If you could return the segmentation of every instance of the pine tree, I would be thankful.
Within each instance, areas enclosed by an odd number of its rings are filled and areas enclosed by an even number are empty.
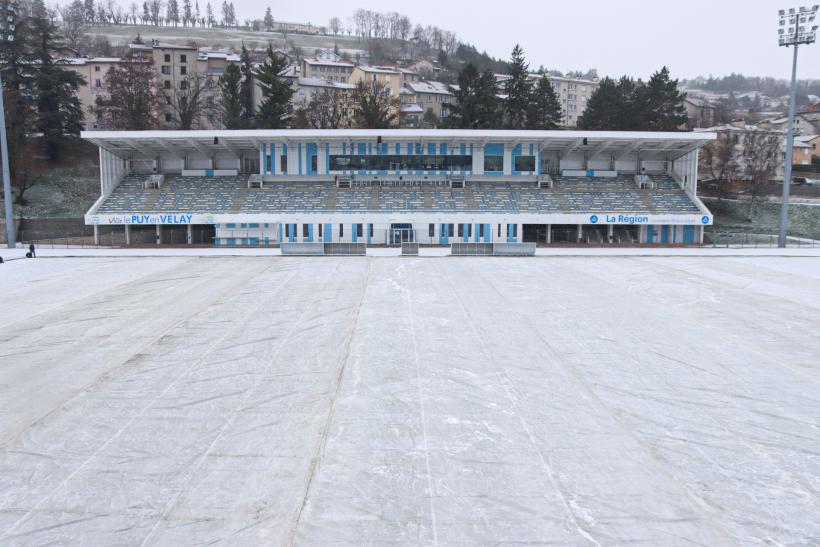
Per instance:
[[[285,128],[287,124],[286,118],[289,110],[290,101],[294,91],[289,82],[281,76],[288,65],[288,61],[285,56],[273,50],[269,44],[267,51],[265,62],[253,71],[253,75],[257,80],[262,93],[262,100],[255,117],[256,126],[265,129],[276,129]]]
[[[28,139],[31,126],[36,115],[32,97],[34,93],[34,78],[32,67],[37,61],[30,54],[30,35],[29,20],[18,18],[12,31],[14,39],[4,43],[0,49],[0,61],[3,73],[3,87],[7,133],[7,140],[11,178],[16,201],[21,203],[25,191],[34,184],[32,159],[36,156],[33,145]]]
[[[678,91],[678,81],[670,79],[669,69],[665,66],[652,75],[648,83],[636,90],[635,98],[639,122],[638,130],[651,131],[677,131],[684,130],[688,119],[683,104],[686,94]]]
[[[43,135],[43,147],[50,160],[56,160],[66,136],[78,136],[82,128],[83,114],[81,104],[74,90],[85,84],[85,79],[73,70],[62,70],[54,56],[64,49],[58,37],[58,28],[48,20],[40,17],[31,17],[32,52],[36,62],[34,81],[34,101],[36,105],[36,116],[32,128]]]
[[[517,43],[512,52],[510,67],[510,77],[504,84],[504,90],[507,97],[504,102],[505,118],[505,127],[512,129],[522,129],[526,127],[526,117],[529,106],[532,87],[528,77],[529,66],[525,61],[523,51]]]
[[[459,88],[454,92],[455,103],[446,105],[449,113],[444,124],[450,127],[468,129],[491,129],[500,127],[500,112],[498,99],[496,96],[497,88],[494,75],[490,71],[480,74],[473,63],[468,62],[459,74],[458,80]]]
[[[240,69],[242,77],[240,90],[241,98],[241,120],[242,118],[241,128],[246,129],[254,127],[254,116],[255,116],[253,95],[254,91],[254,70],[253,61],[250,53],[243,43],[240,55]]]
[[[265,29],[269,31],[272,30],[274,22],[271,9],[269,6],[266,10],[264,17],[264,21]]]
[[[193,16],[192,9],[191,0],[184,0],[183,5],[183,10],[182,21],[184,26],[188,26],[189,22],[193,27]]]
[[[173,23],[176,27],[179,22],[179,13],[178,4],[177,0],[168,0],[167,6],[166,19],[169,23]]]
[[[590,130],[636,130],[640,124],[640,117],[635,100],[635,85],[631,78],[624,76],[617,82],[608,77],[601,80],[598,87],[587,103],[584,114],[578,118],[578,128]]]
[[[195,1],[194,16],[194,27],[200,20],[200,9],[199,5],[198,0]]]
[[[526,115],[526,128],[532,130],[554,130],[559,128],[563,116],[560,102],[548,77],[542,73],[542,75],[532,92],[531,100]]]
[[[206,5],[206,10],[207,24],[209,27],[213,27],[215,22],[213,11],[210,3],[209,1]]]
[[[93,23],[95,19],[96,15],[96,11],[94,3],[94,0],[84,0],[85,15],[85,19],[86,23]]]
[[[234,63],[230,63],[220,77],[218,83],[221,93],[222,123],[226,129],[239,129],[243,128],[243,120],[242,73],[239,66]]]

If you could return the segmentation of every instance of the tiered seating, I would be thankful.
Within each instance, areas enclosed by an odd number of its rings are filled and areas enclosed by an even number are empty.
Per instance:
[[[674,190],[662,190],[648,193],[649,198],[658,213],[698,213],[699,209],[682,190],[672,191]]]
[[[156,194],[156,190],[151,191],[142,189],[142,183],[146,179],[146,175],[130,175],[123,178],[123,179],[117,187],[103,204],[99,210],[100,213],[133,212],[144,211],[144,206],[147,199],[150,195]]]
[[[247,189],[244,177],[194,177],[168,176],[161,190],[146,190],[141,187],[144,176],[127,176],[98,211],[102,213],[129,212],[254,213],[291,211],[299,212],[440,211],[444,212],[467,211],[512,213],[603,212],[646,213],[650,203],[656,213],[697,213],[698,209],[674,180],[668,177],[652,176],[661,189],[646,191],[638,190],[633,181],[625,177],[609,178],[555,177],[554,189],[540,189],[533,181],[470,181],[465,189],[453,189],[434,183],[411,186],[360,187],[337,189],[327,182],[277,182],[260,189]],[[334,191],[336,199],[329,199]]]
[[[153,208],[156,211],[173,211],[199,213],[218,212],[228,212],[237,192],[243,183],[243,177],[168,177]]]
[[[422,191],[410,188],[404,189],[392,189],[380,188],[378,198],[379,210],[423,210],[424,207]]]
[[[370,205],[371,191],[369,188],[364,190],[350,189],[338,189],[336,197],[336,209],[344,211],[365,211],[370,210]]]
[[[681,188],[678,182],[673,178],[668,176],[660,175],[652,175],[651,177],[653,182],[655,183],[655,188],[659,190],[680,190]]]

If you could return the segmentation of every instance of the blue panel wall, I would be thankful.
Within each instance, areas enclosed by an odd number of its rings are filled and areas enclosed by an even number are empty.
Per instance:
[[[695,233],[694,226],[689,225],[683,227],[683,242],[689,244],[694,244],[694,235]]]
[[[261,170],[262,174],[267,174],[267,157],[268,159],[267,150],[267,146],[264,142],[262,145],[263,157],[263,165],[261,166]]]

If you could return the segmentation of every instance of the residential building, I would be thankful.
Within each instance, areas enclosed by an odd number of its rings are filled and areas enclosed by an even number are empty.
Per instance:
[[[705,151],[699,155],[701,177],[709,178],[713,176],[720,177],[719,172],[724,172],[726,178],[732,181],[748,180],[750,177],[748,171],[749,157],[755,153],[766,154],[766,147],[771,143],[773,138],[777,138],[779,149],[776,154],[776,160],[771,167],[771,180],[780,181],[784,180],[785,152],[785,131],[765,128],[753,125],[748,125],[742,121],[738,121],[728,124],[707,128],[694,128],[695,133],[715,133],[717,137],[716,143],[712,145],[712,153]],[[730,153],[722,154],[719,148],[722,143],[729,143],[732,148]],[[763,160],[757,160],[762,164]]]
[[[393,67],[360,65],[355,66],[348,80],[351,84],[356,84],[361,81],[370,82],[378,82],[384,85],[386,94],[398,100],[403,80],[403,75],[399,70]]]
[[[707,100],[694,97],[687,97],[683,103],[688,118],[687,129],[691,130],[695,128],[703,128],[715,126],[715,108]]]
[[[343,60],[331,51],[319,50],[313,58],[303,58],[298,65],[300,69],[300,77],[311,79],[320,79],[338,82],[348,82],[354,68],[354,64]]]
[[[794,119],[794,131],[795,135],[812,135],[820,133],[820,112],[813,109],[796,113]],[[760,127],[766,129],[780,130],[787,131],[788,116],[772,119],[764,120],[757,125]]]
[[[400,111],[401,123],[402,127],[418,127],[435,128],[443,118],[449,116],[447,105],[454,101],[454,97],[448,85],[440,82],[431,81],[427,82],[412,82],[405,84],[400,93],[400,100],[401,106]]]

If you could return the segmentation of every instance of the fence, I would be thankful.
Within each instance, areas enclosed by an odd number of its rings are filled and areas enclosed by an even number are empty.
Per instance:
[[[759,229],[755,230],[748,227],[728,227],[704,231],[704,245],[715,247],[741,247],[764,248],[773,248],[778,246],[778,234],[772,233],[761,233]],[[820,240],[792,235],[788,235],[787,240],[787,246],[801,248],[820,248]]]

